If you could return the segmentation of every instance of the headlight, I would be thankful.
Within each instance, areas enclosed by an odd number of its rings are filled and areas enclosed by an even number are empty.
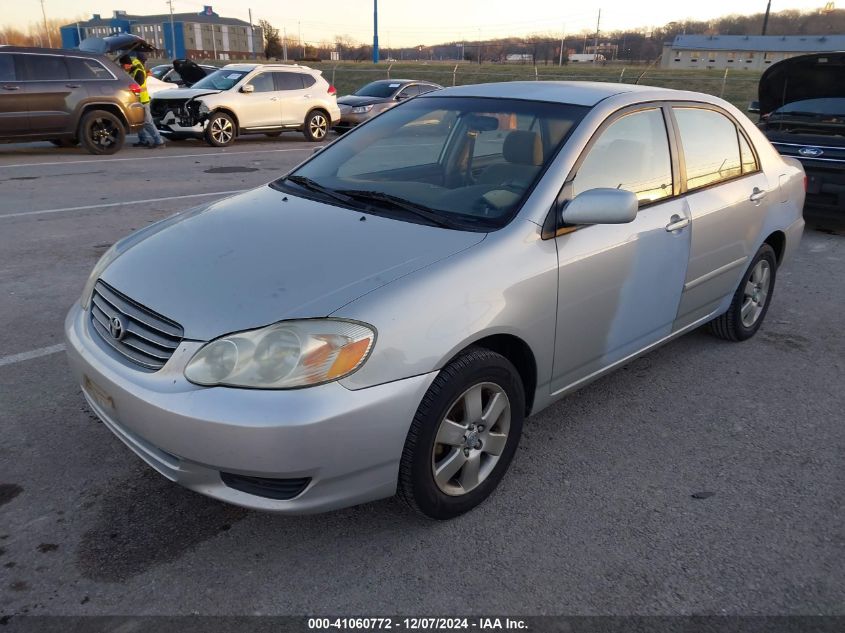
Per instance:
[[[373,109],[374,105],[370,105],[358,106],[352,108],[352,113],[357,114],[367,113]]]
[[[315,319],[283,321],[260,329],[230,334],[210,342],[201,348],[187,364],[184,374],[189,381],[204,386],[225,386],[270,389],[286,389],[316,385],[341,379],[359,368],[366,359],[375,341],[375,330],[364,324],[336,319]]]

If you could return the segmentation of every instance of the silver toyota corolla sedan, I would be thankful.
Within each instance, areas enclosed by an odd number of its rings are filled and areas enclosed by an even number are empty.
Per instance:
[[[803,230],[804,173],[799,163],[779,155],[751,122],[731,104],[704,94],[617,84],[530,82],[456,87],[412,99],[356,128],[268,186],[186,211],[116,242],[97,264],[65,323],[70,361],[90,407],[127,446],[164,476],[202,494],[246,507],[294,514],[328,510],[395,495],[429,517],[448,519],[475,507],[497,487],[515,453],[525,418],[644,352],[706,323],[720,338],[742,342],[759,330],[771,302],[778,269],[797,247]]]

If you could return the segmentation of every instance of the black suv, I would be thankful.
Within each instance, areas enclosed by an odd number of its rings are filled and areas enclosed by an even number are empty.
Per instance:
[[[59,146],[81,145],[92,154],[112,154],[122,147],[127,133],[138,131],[143,124],[144,112],[138,98],[140,89],[121,68],[104,56],[72,50],[0,46],[0,143],[48,140]]]
[[[762,74],[759,85],[759,101],[752,103],[749,110],[760,114],[759,127],[781,154],[795,157],[803,164],[807,177],[807,206],[822,211],[845,212],[845,52],[804,55],[790,58],[772,65]]]

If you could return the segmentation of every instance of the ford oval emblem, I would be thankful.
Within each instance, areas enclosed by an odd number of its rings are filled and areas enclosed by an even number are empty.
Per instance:
[[[797,151],[801,156],[813,158],[821,156],[824,153],[823,150],[817,147],[802,147]]]

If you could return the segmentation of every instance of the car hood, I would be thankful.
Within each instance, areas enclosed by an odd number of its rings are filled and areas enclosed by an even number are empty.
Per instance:
[[[191,85],[201,80],[206,76],[206,72],[192,60],[186,59],[175,59],[173,62],[173,67],[179,74],[186,83],[187,85]]]
[[[347,105],[353,107],[391,101],[390,98],[360,96],[352,95],[347,95],[337,99],[337,104]]]
[[[263,326],[284,319],[326,316],[359,297],[412,272],[481,242],[486,234],[451,230],[370,215],[286,194],[266,186],[187,212],[182,219],[166,219],[159,230],[150,226],[146,235],[132,244],[108,266],[100,278],[131,299],[181,324],[188,339],[208,340],[227,333]]]
[[[758,89],[760,113],[766,115],[789,103],[802,100],[827,97],[845,97],[845,52],[804,55],[790,58],[772,65],[761,76]]]
[[[197,97],[220,93],[222,91],[216,90],[186,88],[176,88],[168,90],[164,90],[156,93],[155,97],[165,99],[184,99],[186,100]]]

